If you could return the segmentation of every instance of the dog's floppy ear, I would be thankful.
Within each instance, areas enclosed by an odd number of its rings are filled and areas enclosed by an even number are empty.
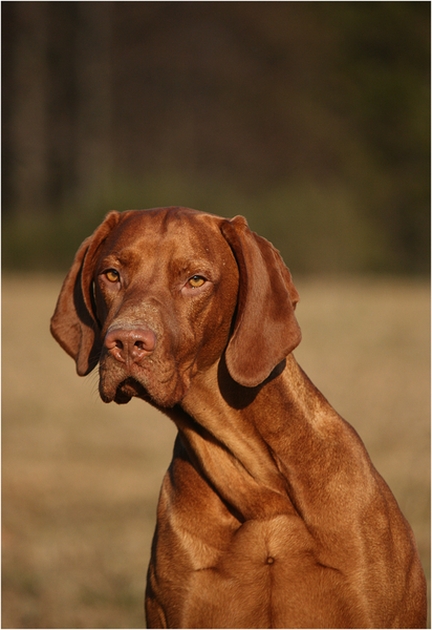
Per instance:
[[[299,298],[290,274],[279,253],[270,242],[251,231],[244,217],[238,216],[221,224],[221,231],[234,253],[239,269],[239,290],[237,312],[234,328],[225,353],[227,368],[232,378],[241,385],[248,387],[255,387],[264,381],[278,364],[301,342],[301,332],[293,311]]]
[[[111,231],[119,222],[121,214],[115,211],[109,213],[101,225],[96,229],[94,233],[83,242],[76,254],[71,268],[64,281],[51,322],[51,333],[64,350],[76,361],[77,372],[81,376],[87,375],[97,364],[101,348],[100,333],[94,310],[93,299],[93,278],[96,255],[101,245]]]

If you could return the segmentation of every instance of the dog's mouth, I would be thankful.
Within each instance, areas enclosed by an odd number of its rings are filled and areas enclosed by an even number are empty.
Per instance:
[[[106,394],[101,392],[102,399],[106,402],[111,402],[112,400],[118,404],[125,404],[129,402],[132,397],[138,397],[148,402],[150,401],[150,397],[147,391],[139,381],[132,377],[129,377],[118,384],[114,394],[112,397]]]
[[[114,402],[118,404],[126,404],[135,396],[159,408],[171,407],[179,402],[183,396],[188,384],[186,377],[181,378],[174,369],[167,370],[162,375],[138,366],[134,366],[133,374],[123,369],[119,363],[108,363],[101,361],[100,369],[99,391],[101,398],[105,403]]]

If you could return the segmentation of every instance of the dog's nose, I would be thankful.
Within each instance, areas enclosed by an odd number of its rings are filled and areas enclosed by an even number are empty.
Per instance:
[[[108,351],[117,361],[128,364],[137,363],[145,357],[153,352],[156,346],[156,337],[153,331],[146,329],[113,329],[108,332],[105,338],[104,344]]]

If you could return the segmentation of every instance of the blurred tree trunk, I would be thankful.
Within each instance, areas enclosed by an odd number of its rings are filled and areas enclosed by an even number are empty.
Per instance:
[[[112,2],[78,2],[78,34],[76,58],[77,78],[77,92],[78,96],[76,126],[77,131],[75,140],[76,146],[77,197],[80,202],[95,190],[100,195],[108,187],[112,169],[112,145],[111,141],[112,131],[111,49],[112,41]]]
[[[47,110],[46,105],[47,81],[47,3],[41,2],[14,2],[16,26],[16,36],[14,50],[12,54],[12,79],[13,105],[11,109],[10,131],[11,151],[11,195],[16,212],[24,216],[38,213],[42,210],[46,210],[48,205],[47,196]]]

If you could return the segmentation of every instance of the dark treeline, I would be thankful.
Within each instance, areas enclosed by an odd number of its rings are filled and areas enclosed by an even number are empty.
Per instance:
[[[246,214],[252,227],[274,241],[293,270],[304,272],[333,271],[427,273],[429,268],[430,92],[430,2],[2,2],[3,141],[2,145],[4,263],[6,267],[65,266],[78,243],[108,210],[179,203],[227,216]]]

